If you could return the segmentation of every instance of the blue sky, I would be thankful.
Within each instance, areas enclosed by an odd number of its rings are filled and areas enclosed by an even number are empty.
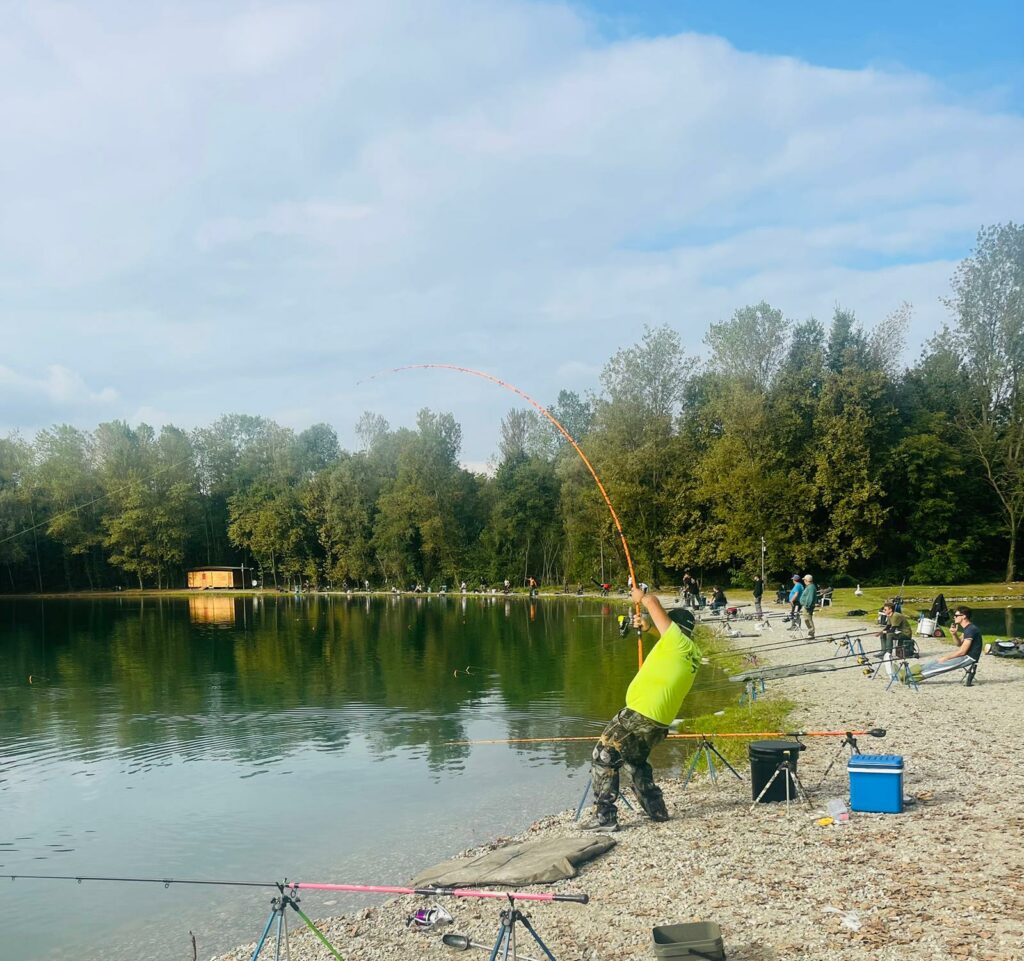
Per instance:
[[[661,36],[690,32],[722,36],[741,51],[790,56],[818,64],[856,70],[867,66],[923,72],[947,84],[950,91],[992,97],[1019,111],[1024,93],[1024,4],[1004,0],[976,3],[937,3],[912,0],[861,0],[855,3],[821,3],[751,0],[718,3],[689,0],[636,0],[630,4],[610,0],[592,0],[577,7],[594,18],[599,32],[610,40],[636,35]]]
[[[421,406],[452,411],[465,427],[464,460],[485,462],[511,396],[483,383],[433,371],[366,381],[374,371],[410,363],[442,362],[486,369],[549,403],[561,388],[596,390],[601,367],[617,349],[639,341],[644,324],[675,326],[697,364],[707,326],[746,304],[767,300],[794,320],[829,317],[838,302],[870,327],[909,301],[908,358],[944,321],[949,277],[983,224],[1021,219],[1024,206],[1021,13],[1008,2],[936,9],[923,4],[549,3],[510,0],[80,3],[39,2],[8,7],[0,48],[0,174],[5,185],[0,231],[0,434],[68,422],[87,428],[110,418],[192,427],[234,410],[262,414],[298,429],[325,420],[353,447],[353,426],[365,408],[408,426]]]

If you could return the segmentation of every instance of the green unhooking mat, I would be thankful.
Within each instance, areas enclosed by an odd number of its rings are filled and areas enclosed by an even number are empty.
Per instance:
[[[411,882],[412,887],[483,885],[513,885],[549,883],[576,876],[578,866],[603,854],[615,845],[614,839],[604,836],[589,838],[561,838],[508,845],[473,858],[449,860],[428,868],[418,874]]]

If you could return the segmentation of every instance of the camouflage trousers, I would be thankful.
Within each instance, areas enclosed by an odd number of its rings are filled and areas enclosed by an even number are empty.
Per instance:
[[[606,726],[593,750],[591,775],[597,815],[603,822],[616,817],[616,802],[620,795],[620,770],[625,769],[642,808],[654,820],[664,820],[668,817],[661,791],[654,782],[652,769],[648,761],[650,751],[667,737],[668,728],[628,708],[624,708]]]

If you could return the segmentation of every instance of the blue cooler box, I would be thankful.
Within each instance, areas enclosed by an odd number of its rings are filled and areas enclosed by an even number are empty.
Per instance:
[[[904,765],[902,756],[857,754],[851,757],[848,763],[850,787],[850,807],[852,811],[880,813],[903,813],[903,773]]]

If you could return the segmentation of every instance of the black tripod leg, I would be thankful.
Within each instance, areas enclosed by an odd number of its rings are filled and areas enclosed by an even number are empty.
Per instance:
[[[537,944],[541,949],[550,961],[557,961],[552,953],[537,933],[530,921],[525,915],[520,915],[519,919]]]
[[[709,748],[730,771],[734,774],[737,779],[743,781],[742,777],[730,763],[714,745],[709,745]]]

